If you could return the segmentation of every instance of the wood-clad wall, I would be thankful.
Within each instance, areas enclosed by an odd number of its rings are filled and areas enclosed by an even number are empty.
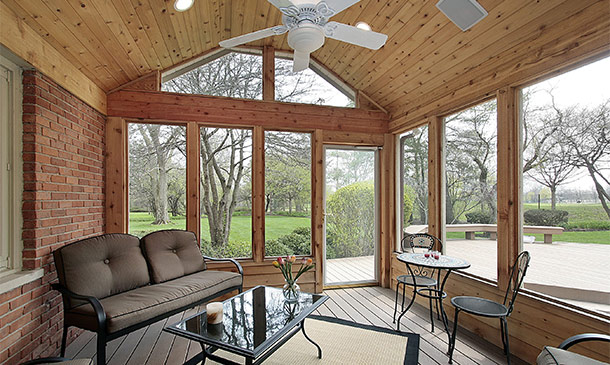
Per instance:
[[[312,255],[317,269],[304,275],[298,282],[304,290],[321,292],[323,288],[323,230],[324,226],[323,171],[323,144],[334,144],[374,146],[383,147],[382,176],[393,175],[394,159],[394,135],[387,134],[388,116],[380,111],[263,101],[247,100],[140,90],[120,90],[109,95],[109,126],[107,136],[109,151],[106,162],[108,169],[106,185],[107,201],[108,232],[126,232],[128,215],[127,198],[127,146],[126,133],[127,123],[131,121],[187,125],[187,193],[187,228],[199,235],[199,156],[199,126],[238,127],[253,128],[252,201],[253,207],[252,218],[253,258],[241,261],[244,269],[246,289],[260,284],[281,286],[283,280],[279,271],[271,266],[271,259],[264,257],[265,206],[264,201],[264,130],[281,130],[312,133]],[[381,203],[381,209],[384,225],[380,247],[383,262],[381,279],[386,286],[389,281],[390,261],[394,231],[392,213],[394,208],[392,203]],[[383,202],[393,202],[393,179],[382,179],[381,193]],[[216,264],[219,268],[230,269],[230,265]]]

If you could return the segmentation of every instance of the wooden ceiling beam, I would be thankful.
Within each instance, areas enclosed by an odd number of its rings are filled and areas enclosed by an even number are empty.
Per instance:
[[[311,130],[318,129],[364,133],[386,133],[388,129],[388,115],[380,111],[313,105],[216,97],[197,95],[189,95],[163,92],[133,91],[122,90],[108,95],[108,115],[130,119],[177,122],[194,121],[202,123],[232,126],[263,126],[268,128],[302,130]]]

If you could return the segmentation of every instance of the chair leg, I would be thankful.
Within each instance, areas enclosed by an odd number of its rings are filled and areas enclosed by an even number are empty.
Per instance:
[[[106,363],[106,337],[105,333],[102,333],[98,332],[97,335],[97,365],[102,365]]]
[[[403,289],[402,294],[401,311],[404,311],[405,296],[406,292],[406,283],[402,283],[402,287]]]
[[[456,307],[455,312],[453,327],[452,334],[449,343],[449,349],[448,353],[449,357],[449,364],[452,364],[452,357],[455,346],[457,332],[459,309],[457,308]]]
[[[397,282],[396,289],[395,301],[395,305],[393,317],[393,323],[396,323],[396,317],[398,302],[398,295],[400,284],[401,283]],[[404,300],[404,295],[403,298]]]
[[[63,330],[61,347],[60,354],[61,357],[65,357],[65,353],[67,340],[68,328],[69,326],[64,323]]]
[[[429,307],[431,326],[431,332],[434,333],[434,316],[433,305],[433,301],[431,297],[429,299]]]
[[[508,328],[507,324],[506,317],[502,317],[501,320],[502,325],[501,326],[503,331],[502,332],[504,349],[507,359],[507,364],[510,365],[510,356],[509,339]]]

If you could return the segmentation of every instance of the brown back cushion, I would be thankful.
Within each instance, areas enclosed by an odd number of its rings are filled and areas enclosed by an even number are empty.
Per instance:
[[[135,236],[124,234],[106,234],[86,239],[67,245],[55,251],[54,256],[57,269],[59,282],[71,291],[79,294],[102,298],[148,284],[150,279],[146,262],[141,250],[139,239]]]
[[[159,283],[163,282],[206,269],[205,263],[202,256],[195,234],[192,232],[180,230],[164,230],[151,233],[142,238],[142,244],[150,269],[151,276],[154,283]]]

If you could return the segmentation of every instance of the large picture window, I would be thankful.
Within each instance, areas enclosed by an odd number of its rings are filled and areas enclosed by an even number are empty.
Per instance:
[[[400,211],[401,237],[407,234],[411,234],[423,232],[427,232],[428,218],[428,129],[427,125],[410,131],[400,136],[400,185],[398,188],[400,199]]]
[[[129,233],[141,237],[151,232],[166,229],[185,229],[186,225],[185,211],[186,207],[186,159],[185,150],[186,144],[185,127],[155,124],[130,123],[128,127],[129,185]]]
[[[444,248],[446,254],[464,258],[472,264],[466,271],[487,279],[497,280],[497,224],[497,112],[496,101],[492,100],[475,106],[445,118],[446,151],[445,166],[446,190],[445,194],[446,210],[446,234]]]
[[[203,253],[208,256],[246,258],[252,257],[252,190],[251,186],[252,138],[252,131],[248,129],[214,128],[201,127],[200,132],[200,211],[202,215],[201,224],[201,245]]]
[[[521,90],[522,151],[523,194],[522,198],[524,230],[523,249],[529,251],[532,256],[530,267],[525,282],[525,287],[592,310],[607,310],[610,299],[610,268],[607,261],[610,256],[610,133],[610,75],[607,71],[610,67],[610,57],[597,62],[528,87]]]
[[[288,255],[311,255],[311,134],[305,133],[266,131],[265,136],[265,256]]]

